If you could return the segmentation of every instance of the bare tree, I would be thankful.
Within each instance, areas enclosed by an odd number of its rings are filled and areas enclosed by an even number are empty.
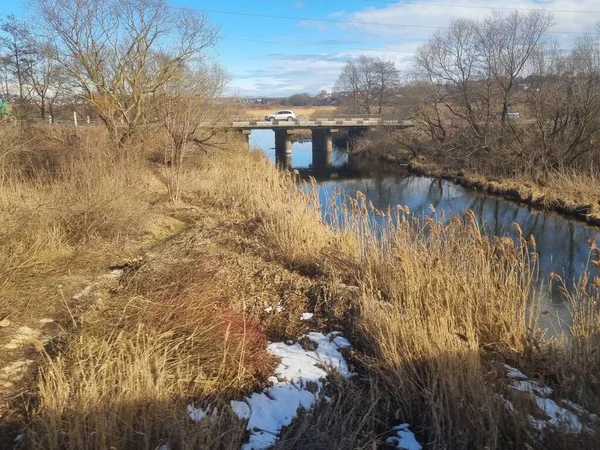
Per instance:
[[[391,98],[399,86],[399,75],[393,62],[365,56],[362,56],[356,60],[349,61],[344,67],[335,85],[334,91],[344,96],[346,108],[353,113],[362,113],[371,114],[377,111],[380,115],[384,106],[391,103]]]
[[[9,15],[1,22],[0,27],[2,34],[0,37],[0,46],[3,50],[3,59],[7,67],[7,73],[5,76],[6,90],[8,90],[9,80],[6,78],[10,77],[10,81],[16,84],[18,91],[19,99],[21,104],[30,99],[31,90],[28,84],[28,70],[31,65],[31,61],[35,58],[35,51],[31,34],[26,24],[20,21],[13,15]]]
[[[28,77],[28,81],[34,94],[33,101],[39,108],[42,120],[46,117],[46,112],[49,111],[51,116],[54,116],[54,105],[57,99],[64,96],[72,87],[71,78],[60,63],[53,56],[53,45],[50,43],[38,43],[36,45],[37,51],[36,56],[29,61],[29,66],[27,71]]]
[[[164,161],[166,165],[166,181],[170,196],[173,201],[179,200],[181,191],[181,180],[182,174],[185,169],[184,160],[187,154],[195,149],[203,150],[207,147],[218,146],[218,136],[223,134],[223,128],[231,114],[228,104],[219,100],[229,79],[229,75],[218,65],[212,65],[186,69],[178,78],[165,84],[156,92],[153,101],[159,122],[165,129],[168,137],[164,147]]]
[[[4,98],[10,97],[11,91],[10,85],[11,81],[11,75],[9,67],[10,65],[10,60],[9,56],[5,53],[0,53],[0,96]]]
[[[50,36],[55,36],[55,57],[76,82],[78,94],[97,108],[100,117],[119,142],[123,143],[143,124],[147,122],[151,97],[163,86],[178,77],[190,62],[207,58],[207,51],[217,40],[217,29],[209,24],[208,16],[197,11],[170,7],[166,0],[33,0],[36,9],[45,22]]]
[[[522,75],[525,67],[548,30],[554,23],[553,15],[544,11],[533,11],[524,14],[517,11],[506,14],[494,11],[491,17],[487,19],[477,28],[487,76],[495,81],[502,91],[502,123],[506,121],[509,108],[511,95],[517,78]]]
[[[388,105],[393,103],[400,85],[400,79],[398,71],[393,62],[377,59],[372,64],[372,69],[375,80],[375,90],[378,114],[382,114],[382,109],[384,105]]]
[[[479,151],[522,157],[523,137],[524,130],[512,121],[507,120],[507,114],[515,99],[516,83],[532,65],[537,50],[542,44],[546,32],[553,22],[552,16],[545,12],[535,11],[525,14],[516,11],[509,14],[495,13],[489,18],[480,22],[467,19],[454,20],[448,29],[437,31],[427,43],[419,48],[417,59],[418,73],[429,82],[431,90],[431,101],[423,105],[420,117],[432,136],[439,141],[447,140],[451,126],[455,145],[448,148],[459,158],[464,158]],[[501,121],[496,120],[499,111]]]
[[[426,124],[431,135],[443,141],[446,137],[449,118],[465,122],[471,132],[470,145],[474,151],[481,149],[489,149],[491,145],[489,137],[490,119],[492,115],[494,91],[489,79],[485,75],[481,47],[478,41],[478,23],[469,19],[458,19],[452,21],[448,29],[437,31],[428,42],[419,48],[417,55],[417,72],[428,81],[431,90],[430,101],[424,105],[420,116]]]

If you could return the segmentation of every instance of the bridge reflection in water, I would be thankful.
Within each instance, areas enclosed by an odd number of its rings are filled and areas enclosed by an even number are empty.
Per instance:
[[[588,242],[598,240],[600,229],[567,219],[557,214],[538,211],[532,208],[468,189],[443,180],[415,176],[384,173],[385,166],[364,169],[354,172],[348,163],[348,157],[344,149],[334,148],[331,165],[320,168],[313,162],[310,142],[294,143],[291,154],[283,160],[278,159],[272,146],[273,132],[259,131],[252,134],[267,133],[262,141],[254,141],[254,145],[263,149],[270,159],[279,163],[286,168],[297,168],[302,177],[314,176],[319,183],[319,196],[326,217],[332,193],[337,190],[354,197],[359,190],[379,209],[386,210],[388,206],[403,205],[409,206],[411,213],[417,216],[435,216],[441,219],[444,210],[445,220],[462,215],[467,208],[473,211],[488,236],[507,236],[517,238],[514,223],[519,223],[525,237],[533,235],[537,243],[538,285],[543,295],[539,309],[540,313],[551,311],[550,315],[543,314],[539,317],[540,325],[551,333],[558,328],[568,332],[567,328],[570,321],[570,314],[560,295],[559,284],[549,278],[552,272],[559,274],[570,288],[581,277],[587,264],[590,249]],[[373,219],[384,227],[384,220],[374,215]]]
[[[346,148],[338,146],[332,143],[331,151],[325,152],[315,152],[313,146],[312,139],[298,139],[293,141],[290,152],[277,152],[275,147],[273,147],[274,137],[274,132],[270,130],[254,130],[250,136],[250,145],[259,148],[264,151],[269,158],[276,163],[279,168],[291,170],[294,169],[299,171],[302,177],[314,176],[318,180],[341,178],[345,178],[356,175],[349,167],[349,158]]]

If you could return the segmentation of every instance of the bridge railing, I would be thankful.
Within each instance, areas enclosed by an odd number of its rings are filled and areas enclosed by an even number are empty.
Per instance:
[[[282,120],[284,121],[268,121],[264,119],[234,119],[227,125],[224,123],[221,125],[237,128],[270,128],[274,127],[279,128],[291,127],[295,128],[310,127],[317,127],[322,126],[335,128],[337,126],[349,127],[354,126],[358,127],[389,126],[412,126],[411,120],[396,120],[376,118],[336,118],[323,118],[299,119],[292,121]]]
[[[298,120],[319,120],[354,119],[380,119],[382,116],[378,114],[335,114],[334,116],[326,115],[328,116],[314,115],[297,115]],[[264,121],[267,114],[266,115],[253,117],[235,117],[231,120],[240,122],[245,121]]]

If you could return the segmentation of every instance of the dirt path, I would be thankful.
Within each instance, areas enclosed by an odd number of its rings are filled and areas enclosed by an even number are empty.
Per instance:
[[[64,303],[64,312],[57,309],[56,314],[37,318],[29,317],[22,319],[10,316],[0,321],[0,406],[1,410],[0,423],[0,442],[15,442],[19,429],[23,422],[23,413],[27,407],[28,397],[32,384],[35,380],[38,365],[47,353],[47,344],[51,341],[60,340],[61,336],[74,326],[75,317],[82,311],[103,301],[118,285],[122,270],[114,270],[107,273],[91,278],[80,284],[80,288],[70,297],[61,292]]]

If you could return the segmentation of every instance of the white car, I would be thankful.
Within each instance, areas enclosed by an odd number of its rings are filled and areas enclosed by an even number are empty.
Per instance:
[[[265,120],[273,122],[278,121],[287,121],[289,122],[297,120],[297,116],[296,115],[293,111],[287,110],[281,110],[265,116]]]

